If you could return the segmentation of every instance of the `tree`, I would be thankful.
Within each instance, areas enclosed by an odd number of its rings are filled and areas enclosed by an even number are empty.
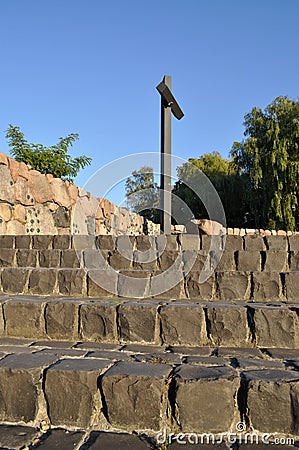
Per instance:
[[[275,229],[295,230],[299,224],[298,198],[299,168],[299,103],[284,96],[276,98],[264,111],[260,108],[255,107],[244,118],[245,133],[246,139],[241,142],[234,142],[231,152],[236,167],[249,178],[251,195],[250,210],[254,217],[256,227]]]
[[[144,166],[140,169],[132,172],[132,176],[127,179],[125,185],[127,204],[130,209],[146,218],[155,222],[159,222],[159,212],[157,208],[159,207],[159,192],[157,184],[154,180],[153,168],[148,166]]]
[[[244,217],[247,210],[247,177],[239,174],[238,169],[232,161],[222,157],[219,152],[215,151],[211,153],[206,153],[198,159],[194,158],[190,158],[187,163],[183,164],[177,168],[177,174],[179,181],[174,185],[173,193],[179,197],[186,203],[193,213],[195,218],[208,218],[208,214],[202,202],[195,193],[188,185],[193,185],[199,175],[198,169],[205,174],[210,180],[214,186],[222,202],[226,216],[227,225],[233,227],[239,227],[243,225]]]
[[[10,150],[11,155],[19,162],[23,162],[30,165],[34,169],[39,171],[44,174],[51,174],[55,177],[64,179],[72,182],[74,177],[78,174],[79,170],[83,168],[91,163],[91,159],[85,155],[73,158],[68,154],[68,150],[79,137],[78,134],[73,133],[64,138],[60,138],[57,144],[49,147],[39,144],[28,143],[23,134],[18,126],[9,125],[9,127],[6,131],[6,136]]]

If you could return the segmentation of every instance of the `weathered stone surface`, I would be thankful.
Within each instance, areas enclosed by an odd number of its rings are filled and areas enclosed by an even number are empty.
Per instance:
[[[282,294],[282,290],[280,277],[279,273],[273,272],[253,272],[253,299],[256,301],[271,301],[279,300]]]
[[[45,250],[40,250],[39,253],[39,263],[40,267],[47,268],[57,268],[60,264],[60,252],[59,250],[49,249]]]
[[[30,294],[48,295],[56,292],[57,274],[57,269],[47,269],[43,268],[41,269],[33,269],[31,272],[29,277],[28,288]]]
[[[99,360],[87,359],[64,359],[52,366],[47,370],[45,384],[45,393],[48,406],[49,415],[52,425],[59,425],[63,424],[71,426],[86,427],[90,426],[97,417],[102,406],[97,384],[100,373],[110,365],[112,361],[106,360]]]
[[[89,447],[90,450],[141,450],[152,449],[151,445],[143,440],[143,441],[136,435],[120,433],[100,433],[95,440]]]
[[[182,256],[183,269],[185,274],[189,273],[190,271],[193,272],[200,272],[203,268],[206,261],[208,260],[208,264],[210,264],[210,260],[209,253],[205,251],[199,250],[183,250],[181,254]]]
[[[285,236],[266,236],[265,238],[267,249],[271,251],[287,251],[288,249],[288,238]]]
[[[67,249],[61,251],[61,258],[60,267],[63,268],[78,268],[80,267],[80,263],[82,260],[82,253],[81,251],[77,251],[73,249]]]
[[[69,249],[71,246],[71,236],[69,235],[55,235],[53,239],[53,249],[58,249],[62,250]]]
[[[95,249],[96,247],[96,240],[95,236],[83,235],[73,235],[72,238],[72,242],[73,248],[77,251],[89,249]]]
[[[178,240],[178,236],[172,235],[165,235],[161,234],[161,235],[156,236],[156,242],[158,253],[161,254],[165,251],[177,251],[179,248]]]
[[[284,273],[285,283],[285,294],[288,301],[298,301],[299,299],[299,292],[298,288],[299,284],[299,272],[294,272]]]
[[[157,307],[154,303],[142,301],[144,302],[127,302],[118,306],[117,312],[118,316],[118,324],[120,339],[124,342],[130,341],[131,342],[154,342],[155,338],[156,309]]]
[[[226,237],[224,245],[224,250],[227,252],[234,252],[238,250],[243,250],[244,243],[243,241],[243,237],[241,236],[230,235],[226,235]]]
[[[35,338],[44,336],[44,328],[42,315],[43,309],[43,303],[38,300],[26,300],[28,299],[18,300],[16,299],[5,302],[3,306],[6,334],[9,336],[27,338]]]
[[[50,365],[57,359],[55,355],[39,354],[38,353],[29,355],[25,354],[13,355],[9,355],[0,361],[0,420],[8,422],[24,421],[26,423],[34,420],[38,409],[38,383],[40,379],[43,368]]]
[[[99,235],[98,237],[97,235],[97,240],[99,248],[103,250],[108,250],[112,251],[115,250],[115,237],[111,235],[103,236],[105,235]]]
[[[13,248],[14,238],[13,236],[4,235],[0,235],[0,248]]]
[[[200,272],[192,272],[186,276],[186,287],[188,295],[188,298],[195,299],[210,300],[214,297],[215,289],[215,275],[211,276],[208,280],[202,283],[199,283]]]
[[[218,293],[221,300],[246,300],[250,298],[250,274],[245,272],[218,272],[216,277]]]
[[[46,332],[48,336],[52,339],[74,339],[78,338],[78,305],[75,301],[59,300],[61,301],[49,302],[46,304],[45,313],[45,322]]]
[[[230,305],[225,306],[219,305],[215,307],[209,305],[206,310],[208,325],[207,326],[209,337],[214,345],[221,346],[236,346],[240,347],[244,346],[246,347],[252,345],[250,331],[247,322],[247,310],[245,307]]]
[[[12,210],[9,204],[4,203],[0,203],[0,217],[3,221],[7,222],[11,219],[12,215]]]
[[[85,271],[82,269],[61,269],[58,273],[58,283],[59,293],[65,295],[82,295],[85,276]]]
[[[13,267],[14,264],[15,254],[16,253],[14,249],[6,248],[0,248],[0,267]]]
[[[41,250],[45,249],[49,249],[52,248],[53,236],[49,235],[35,235],[33,236],[32,237],[32,248]]]
[[[291,235],[293,236],[288,236],[289,246],[289,250],[292,251],[299,251],[299,235]]]
[[[166,380],[171,370],[171,366],[164,364],[118,362],[105,373],[101,380],[100,389],[107,408],[107,417],[112,426],[129,429],[147,429],[160,430],[160,418],[163,413],[163,394],[166,395]]]
[[[46,437],[43,437],[41,445],[40,445],[43,450],[69,450],[77,448],[77,447],[84,436],[84,432],[80,431],[72,431],[61,429],[51,429],[48,433]]]
[[[161,338],[163,343],[168,345],[181,344],[194,345],[192,346],[205,345],[207,342],[206,328],[203,310],[201,306],[194,304],[187,305],[187,303],[179,304],[181,303],[176,303],[160,307],[159,314],[161,321]]]
[[[6,233],[9,234],[16,235],[25,233],[25,225],[21,223],[17,220],[9,220],[11,221],[7,222]]]
[[[106,266],[107,268],[108,251],[106,250],[100,250],[88,249],[83,252],[83,259],[84,267],[88,269],[105,269]]]
[[[82,339],[97,341],[116,340],[116,306],[110,302],[91,302],[91,303],[80,305],[80,331]]]
[[[260,271],[261,269],[261,252],[257,251],[238,251],[237,254],[237,266],[238,270],[243,271]]]
[[[14,202],[14,182],[13,182],[9,168],[6,166],[1,164],[0,167],[0,178],[1,182],[0,187],[0,201],[5,202],[13,204]]]
[[[71,200],[69,192],[64,181],[58,178],[53,178],[50,184],[50,187],[52,191],[53,195],[53,200],[59,205],[63,207],[66,207],[67,209],[71,207]]]
[[[227,250],[225,249],[222,254],[220,260],[221,261],[218,261],[218,257],[216,258],[212,258],[211,256],[211,264],[213,264],[215,270],[220,271],[218,272],[227,271],[231,271],[236,270],[235,255],[234,251]]]
[[[54,223],[55,227],[60,228],[65,228],[70,227],[71,223],[70,215],[68,210],[66,207],[60,206],[59,206],[53,214]]]
[[[133,250],[132,252],[128,252],[127,256],[124,256],[121,254],[116,250],[110,253],[109,260],[109,264],[113,269],[118,270],[127,270],[133,267]]]
[[[9,293],[22,293],[26,290],[26,286],[29,274],[29,271],[25,269],[13,268],[3,268],[2,270],[1,279],[3,291]]]
[[[233,366],[244,370],[245,369],[254,369],[252,370],[261,369],[284,369],[285,367],[282,361],[279,361],[271,359],[271,360],[263,358],[258,359],[256,358],[243,358],[239,357],[237,358],[233,358],[232,364]]]
[[[286,270],[288,265],[288,253],[284,251],[268,251],[264,253],[266,255],[266,259],[264,267],[264,270],[270,272],[272,271],[281,272]]]
[[[150,280],[151,273],[147,271],[136,270],[126,271],[123,270],[119,272],[118,279],[118,294],[120,297],[131,298],[145,298],[147,295],[149,290]]]
[[[31,244],[31,236],[29,235],[18,235],[20,236],[15,236],[15,248],[18,249],[29,249]]]
[[[235,399],[239,383],[238,375],[233,369],[226,367],[203,367],[196,365],[190,366],[182,366],[175,371],[176,415],[181,425],[182,432],[224,432],[228,430],[233,422],[235,411]]]
[[[3,450],[3,448],[7,449],[24,448],[24,445],[28,447],[35,437],[39,435],[39,433],[36,428],[27,426],[11,425],[6,425],[2,424],[0,427],[0,445]]]
[[[201,248],[201,242],[200,235],[192,234],[182,234],[178,236],[179,238],[179,243],[180,245],[182,250],[195,250],[199,251]]]
[[[112,269],[108,268],[103,270],[89,270],[87,274],[87,291],[89,297],[113,297],[117,295],[118,281],[118,273]]]
[[[251,251],[259,251],[266,250],[266,245],[264,239],[261,235],[247,235],[243,237],[244,241],[244,250]]]
[[[26,217],[26,210],[24,206],[20,204],[18,204],[14,206],[13,213],[13,218],[19,222],[24,225],[27,222]]]
[[[155,249],[144,250],[146,251],[135,250],[133,253],[133,265],[134,269],[141,270],[158,270],[157,257],[157,253]]]
[[[42,203],[49,202],[53,201],[53,194],[46,176],[35,170],[31,170],[29,175],[28,186],[31,192],[33,197],[37,203]]]
[[[29,249],[23,248],[18,250],[17,249],[16,258],[16,262],[18,267],[36,267],[37,263],[37,259],[38,251],[33,249]]]
[[[180,261],[176,261],[178,262],[174,264],[170,268],[163,272],[157,271],[151,274],[149,291],[148,295],[152,297],[158,298],[177,299],[182,299],[186,298],[186,294],[184,282],[184,277],[181,266]]]
[[[247,409],[249,413],[250,422],[253,428],[261,432],[268,433],[272,431],[279,433],[293,434],[297,435],[299,427],[296,418],[299,413],[298,399],[299,387],[299,376],[297,372],[286,370],[255,370],[253,371],[243,371],[243,377],[245,380],[247,396]]]
[[[261,308],[257,306],[253,306],[249,308],[253,313],[253,318],[257,345],[261,347],[275,347],[298,348],[298,338],[297,334],[298,326],[298,318],[296,312],[283,307],[268,307],[266,306]]]

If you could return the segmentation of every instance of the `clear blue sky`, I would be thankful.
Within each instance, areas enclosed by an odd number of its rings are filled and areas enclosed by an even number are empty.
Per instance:
[[[0,91],[1,105],[0,150],[9,153],[4,134],[9,124],[19,125],[29,141],[50,145],[71,132],[79,133],[80,139],[71,152],[73,156],[85,154],[93,158],[92,166],[83,170],[75,182],[82,186],[96,170],[117,158],[134,153],[159,151],[160,97],[155,88],[165,74],[172,75],[173,91],[186,116],[180,121],[173,119],[173,153],[181,158],[198,157],[204,153],[218,150],[226,158],[233,142],[243,138],[243,117],[254,106],[264,107],[281,94],[298,99],[299,61],[298,0],[57,0],[0,0],[0,37],[1,47]]]

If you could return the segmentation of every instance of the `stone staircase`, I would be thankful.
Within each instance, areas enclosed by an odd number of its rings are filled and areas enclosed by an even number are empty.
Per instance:
[[[283,448],[294,448],[299,434],[299,271],[299,236],[228,236],[215,242],[224,253],[217,267],[217,256],[211,248],[211,237],[186,235],[125,237],[99,236],[6,236],[0,236],[0,278],[1,282],[0,351],[0,448],[55,448],[55,439],[68,442],[57,448],[97,449],[140,448],[178,449],[185,442],[184,448],[200,448],[251,449],[258,440],[258,448],[268,448],[268,441]],[[25,437],[21,445],[3,441],[2,436],[15,436],[19,433]],[[204,267],[212,268],[212,274],[203,284],[198,281]]]

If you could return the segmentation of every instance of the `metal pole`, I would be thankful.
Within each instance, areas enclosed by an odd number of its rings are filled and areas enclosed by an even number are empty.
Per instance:
[[[171,234],[171,113],[172,115],[171,106],[166,103],[165,99],[161,95],[161,177],[160,206],[160,216],[161,230],[164,234],[169,235]],[[172,86],[171,76],[164,76],[163,81],[170,91]]]

